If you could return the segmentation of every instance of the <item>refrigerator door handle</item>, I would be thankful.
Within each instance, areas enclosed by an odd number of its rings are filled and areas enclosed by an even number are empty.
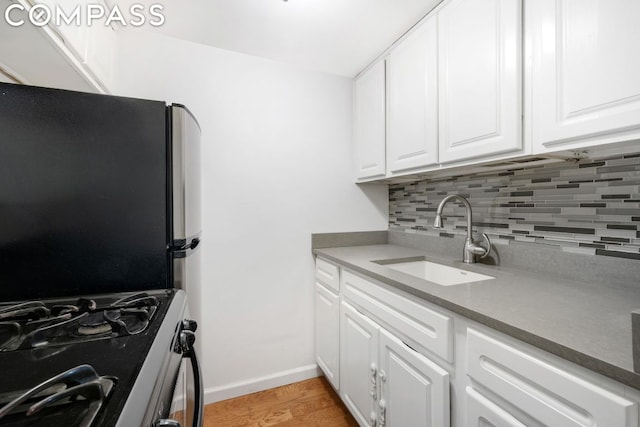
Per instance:
[[[184,243],[180,242],[180,244],[175,244],[173,245],[169,248],[170,252],[176,253],[177,252],[184,252],[192,250],[195,250],[200,244],[200,238],[194,238],[189,241],[190,242]]]
[[[195,250],[199,245],[200,243],[200,239],[198,238],[194,238],[188,246],[191,250]]]

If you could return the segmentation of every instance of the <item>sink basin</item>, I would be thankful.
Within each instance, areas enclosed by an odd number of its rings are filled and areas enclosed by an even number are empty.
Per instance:
[[[387,262],[377,262],[393,270],[399,271],[444,286],[448,286],[487,280],[494,279],[494,277],[432,262],[424,260],[415,260],[417,261]]]

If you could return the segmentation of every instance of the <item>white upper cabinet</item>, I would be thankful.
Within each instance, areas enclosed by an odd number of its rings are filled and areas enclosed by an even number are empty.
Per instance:
[[[86,56],[86,45],[88,28],[81,18],[81,26],[74,21],[68,25],[61,20],[61,26],[54,26],[55,19],[53,19],[49,25],[55,29],[61,36],[65,44],[76,57],[83,63]],[[81,13],[83,4],[77,0],[35,0],[35,3],[46,5],[52,12],[58,7],[64,12],[66,16],[72,16],[75,9],[79,7]]]
[[[437,110],[437,23],[435,17],[430,17],[414,32],[393,49],[388,58],[387,67],[388,72],[389,114],[388,144],[387,153],[388,171],[391,173],[434,165],[438,163],[437,143],[438,133]]]
[[[116,42],[117,44],[115,30],[110,26],[106,26],[100,23],[88,31],[85,63],[88,68],[100,82],[105,90],[109,91],[113,85]]]
[[[2,66],[0,63],[0,82],[9,83],[18,83],[18,81],[13,77],[11,75],[4,71]]]
[[[385,176],[386,171],[385,162],[385,83],[385,61],[379,61],[368,70],[357,78],[355,82],[355,90],[354,115],[355,123],[354,130],[355,144],[356,178],[360,180]]]
[[[88,89],[80,85],[69,87],[64,80],[58,80],[60,84],[51,84],[46,80],[38,78],[28,82],[33,84],[58,86],[62,88],[95,91],[108,94],[113,83],[113,67],[115,59],[116,37],[114,29],[109,25],[105,25],[105,17],[94,20],[89,27],[86,9],[88,1],[68,0],[34,0],[34,3],[46,6],[53,13],[50,22],[46,25],[36,30],[50,37],[50,42],[65,56],[68,63],[75,67],[80,76],[87,82]],[[90,3],[97,8],[101,6],[107,14],[109,9],[104,2],[97,0]],[[65,18],[56,19],[56,8],[64,13]],[[34,75],[33,71],[27,74]]]
[[[531,2],[530,19],[526,24],[531,27],[532,49],[532,139],[535,152],[542,153],[555,150],[580,148],[605,143],[640,138],[640,2],[636,0],[537,0]]]
[[[522,42],[522,13],[520,0],[452,0],[443,6],[438,15],[439,41],[439,159],[443,163],[515,151],[522,149]]]

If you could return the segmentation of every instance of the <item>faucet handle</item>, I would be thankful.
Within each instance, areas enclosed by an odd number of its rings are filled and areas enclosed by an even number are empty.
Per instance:
[[[482,259],[488,256],[491,252],[491,243],[489,238],[487,234],[485,233],[481,233],[482,236],[487,246],[486,248],[482,247],[483,250],[484,248],[484,253],[480,254],[478,254],[480,259]]]

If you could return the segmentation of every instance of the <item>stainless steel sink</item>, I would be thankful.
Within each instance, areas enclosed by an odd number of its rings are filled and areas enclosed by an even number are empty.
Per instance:
[[[425,280],[444,286],[448,286],[494,279],[495,277],[483,274],[473,272],[421,259],[416,260],[391,260],[373,261],[391,269],[397,271]]]

